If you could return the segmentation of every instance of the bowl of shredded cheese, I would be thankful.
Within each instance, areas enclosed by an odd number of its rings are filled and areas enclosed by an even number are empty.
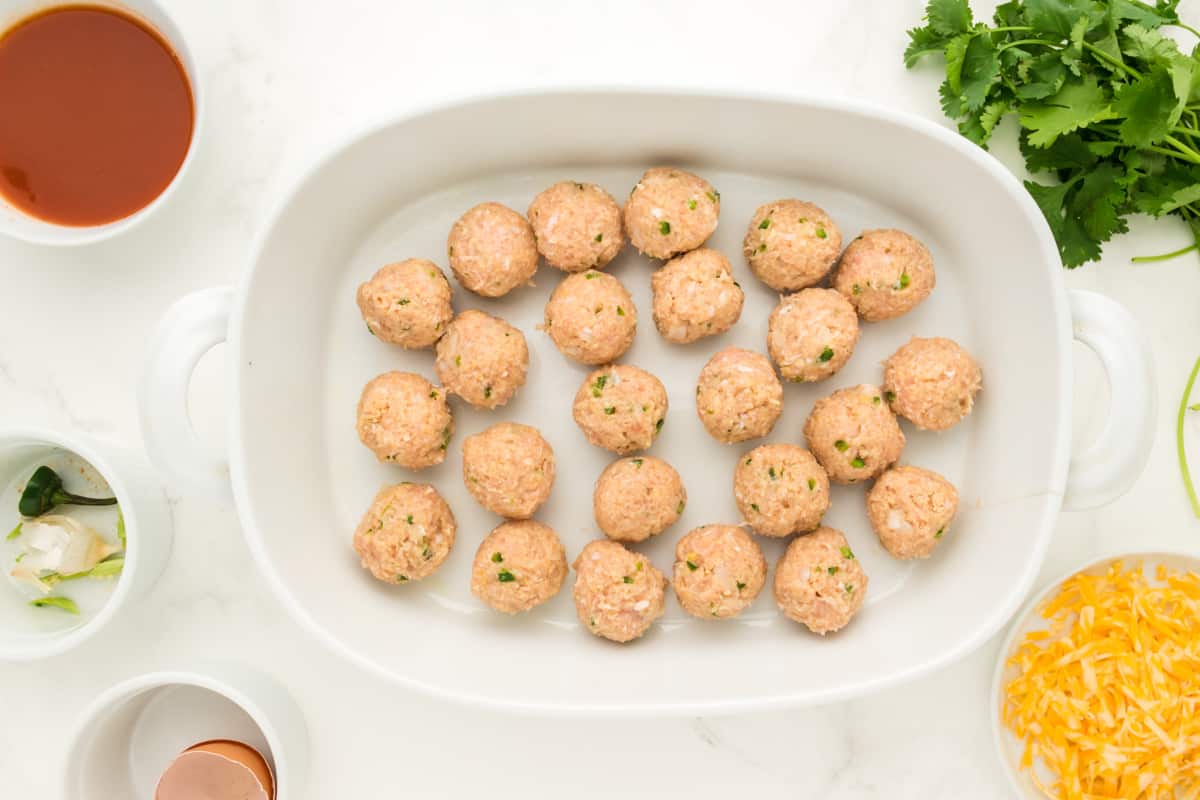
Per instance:
[[[1018,616],[1001,649],[993,686],[995,740],[1001,761],[1019,797],[1071,800],[1126,798],[1132,800],[1191,800],[1200,797],[1200,556],[1177,553],[1149,553],[1104,558],[1069,573],[1036,596]]]

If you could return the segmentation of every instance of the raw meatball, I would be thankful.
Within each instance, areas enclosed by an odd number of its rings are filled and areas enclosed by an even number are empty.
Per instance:
[[[620,206],[608,192],[594,184],[565,181],[553,185],[536,196],[528,208],[528,215],[536,240],[538,250],[550,265],[567,272],[577,272],[589,269],[601,269],[616,257],[624,245]]]
[[[734,496],[742,516],[755,531],[765,536],[782,537],[798,532],[810,531],[818,527],[830,504],[829,479],[823,468],[807,450],[792,444],[766,444],[753,449],[739,460],[734,473]]]
[[[491,409],[506,404],[525,382],[529,358],[527,343],[521,331],[499,318],[477,310],[465,310],[452,321],[436,347],[436,367],[440,380],[447,392],[457,395],[474,406]]]
[[[958,495],[954,486],[935,472],[913,466],[900,466],[889,470],[881,475],[867,495],[868,516],[885,549],[898,559],[928,558],[946,532],[957,510]]]
[[[833,266],[841,249],[842,238],[838,228],[824,210],[814,204],[795,199],[784,199],[760,206],[750,221],[743,243],[743,251],[753,272],[763,283],[779,292],[793,292],[815,284],[822,280]]]
[[[594,371],[587,376],[575,396],[573,414],[575,421],[592,444],[622,455],[648,448],[662,429],[668,408],[668,399],[664,385],[657,377],[637,367],[629,365],[612,365]]]
[[[921,242],[903,231],[892,229],[866,231],[849,244],[842,256],[832,286],[852,303],[865,321],[879,321],[894,318],[912,310],[933,291],[936,281],[931,253]]]
[[[471,292],[487,297],[501,296],[520,286],[531,283],[537,267],[538,254],[534,234],[528,222],[517,212],[499,203],[487,202],[471,208],[453,224],[447,242],[450,267],[460,284]]]
[[[403,583],[422,579],[434,573],[446,559],[455,540],[456,524],[451,509],[433,486],[427,484],[403,483],[381,489],[355,531],[353,544],[363,566],[377,579],[390,583]]]
[[[614,276],[592,270],[566,277],[551,294],[544,311],[544,328],[560,351],[567,357],[585,364],[594,365],[611,362],[626,352],[633,343],[636,331],[637,313],[631,295]]]
[[[360,285],[357,292],[357,303],[369,331],[380,339],[410,349],[428,348],[441,336],[453,313],[451,305],[451,288],[443,272],[433,262],[422,259],[410,259],[386,265],[379,269],[370,280]]]
[[[703,178],[680,169],[662,167],[648,170],[634,187],[624,207],[624,224],[632,244],[646,256],[664,260],[701,246],[716,229],[720,210],[720,194]]]
[[[372,450],[381,462],[394,463],[409,469],[420,469],[438,464],[444,460],[453,429],[453,419],[445,394],[419,374],[392,371],[377,376],[364,387],[357,409],[357,432],[362,443]]]
[[[944,338],[914,338],[899,349],[884,363],[884,383],[885,397],[895,412],[922,429],[940,431],[950,428],[969,414],[982,384],[982,374],[978,363],[957,342]]]
[[[836,290],[812,288],[783,297],[770,316],[768,326],[768,352],[777,365],[783,378],[795,382],[811,382],[826,379],[842,369],[851,357],[859,335],[858,317],[853,307]]]
[[[686,492],[678,472],[664,461],[649,455],[616,460],[604,470],[596,482],[593,498],[595,520],[602,531],[609,537],[617,541],[639,542],[659,533],[679,520],[686,504]]]
[[[733,327],[740,317],[744,300],[744,293],[733,277],[729,261],[720,253],[706,247],[685,254],[668,262],[652,275],[653,315],[660,334],[667,340],[678,343],[688,343],[704,337],[722,333]]]
[[[810,450],[834,482],[843,484],[854,483],[877,476],[899,459],[905,445],[905,438],[894,415],[882,398],[882,391],[876,386],[866,384],[840,390],[816,402],[804,426],[804,434]]]
[[[549,600],[559,591],[568,571],[564,547],[553,529],[533,520],[506,521],[493,530],[481,543],[474,558],[470,584],[472,593],[495,610],[509,614],[527,611]]]
[[[761,354],[734,347],[727,347],[714,355],[700,372],[696,394],[697,412],[706,429],[716,440],[727,443],[734,443],[767,435],[772,430],[782,411],[783,394],[781,385],[770,362]]]
[[[761,549],[749,534],[738,526],[715,524],[698,527],[682,537],[675,548],[674,589],[681,606],[690,614],[705,619],[722,619],[736,616],[753,602],[765,584],[767,564]]]
[[[613,541],[597,540],[586,545],[573,565],[577,573],[573,591],[578,618],[586,629],[595,635],[617,642],[627,642],[642,636],[663,613],[667,578],[642,556]]]
[[[481,432],[468,437],[463,441],[463,477],[467,488],[480,505],[499,516],[516,519],[528,518],[548,499],[555,477],[555,460],[552,448],[535,428],[517,423],[503,422],[492,426]]]
[[[841,531],[822,526],[814,532],[794,538],[777,565],[774,582],[774,592],[777,603],[785,616],[808,627],[813,632],[821,635],[842,629],[862,606],[868,585],[868,579]]]

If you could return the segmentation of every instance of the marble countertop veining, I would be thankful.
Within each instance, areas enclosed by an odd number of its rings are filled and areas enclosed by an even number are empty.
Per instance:
[[[276,194],[327,144],[362,120],[459,96],[514,88],[585,84],[673,86],[849,96],[939,120],[937,66],[903,70],[904,31],[921,17],[920,0],[845,0],[839,3],[766,0],[747,5],[708,0],[459,2],[443,3],[289,0],[168,0],[200,61],[209,112],[195,167],[170,205],[148,224],[114,241],[79,249],[50,249],[0,240],[0,404],[5,422],[43,422],[140,445],[136,401],[145,337],[167,305],[188,291],[233,281],[246,264],[250,243]],[[168,487],[176,526],[176,546],[165,575],[151,595],[74,655],[34,665],[0,665],[0,797],[55,797],[61,782],[52,772],[76,711],[104,688],[133,674],[229,653],[280,676],[306,714],[314,748],[308,798],[509,796],[534,797],[670,796],[922,800],[1007,797],[990,741],[988,687],[997,641],[948,669],[876,696],[820,708],[705,719],[574,721],[513,716],[451,705],[393,686],[340,660],[292,622],[255,573],[233,510]],[[1179,393],[1200,347],[1200,265],[1195,255],[1160,264],[1130,265],[1130,255],[1169,251],[1189,241],[1181,224],[1137,218],[1130,234],[1107,246],[1104,262],[1068,274],[1068,285],[1100,290],[1124,302],[1144,327],[1156,360],[1160,403],[1157,437],[1146,472],[1130,493],[1105,510],[1063,515],[1042,579],[1097,553],[1124,547],[1197,547],[1200,526],[1189,511],[1175,463],[1172,428]],[[1084,443],[1105,421],[1108,390],[1091,357],[1078,345],[1075,434]],[[205,358],[191,389],[196,426],[218,442],[223,432],[221,355]],[[1020,166],[1009,129],[993,149],[1010,167]],[[1200,2],[1184,3],[1184,16],[1198,17]]]

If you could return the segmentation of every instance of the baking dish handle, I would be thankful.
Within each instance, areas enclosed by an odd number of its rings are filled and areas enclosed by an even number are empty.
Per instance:
[[[226,340],[233,294],[230,287],[219,287],[193,292],[177,301],[162,318],[149,343],[148,355],[140,389],[140,420],[145,444],[152,463],[172,483],[224,500],[231,495],[228,460],[225,454],[214,452],[199,439],[191,423],[188,408],[188,389],[195,368],[204,354]]]
[[[1104,429],[1094,442],[1071,458],[1064,499],[1064,510],[1075,511],[1094,509],[1114,501],[1128,490],[1144,469],[1154,438],[1157,407],[1155,375],[1150,352],[1138,323],[1122,305],[1103,295],[1091,291],[1073,290],[1069,293],[1074,338],[1095,352],[1107,376],[1110,389],[1110,412]]]

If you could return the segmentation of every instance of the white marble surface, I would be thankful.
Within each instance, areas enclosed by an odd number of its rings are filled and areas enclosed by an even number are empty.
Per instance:
[[[479,0],[421,4],[375,0],[171,0],[202,66],[210,110],[196,167],[169,208],[143,228],[117,241],[77,250],[51,250],[0,240],[0,402],[4,422],[41,421],[139,445],[135,395],[145,337],[167,304],[190,290],[232,281],[245,264],[250,239],[275,194],[324,145],[361,120],[461,95],[533,85],[641,84],[849,95],[939,120],[936,67],[902,69],[903,31],[920,17],[920,0],[845,0],[839,3],[761,0],[735,12],[733,3],[544,1],[501,4]],[[175,549],[165,576],[152,595],[77,654],[35,665],[0,665],[0,795],[13,798],[56,797],[60,783],[51,772],[77,706],[128,675],[228,654],[277,674],[292,690],[308,718],[314,750],[308,798],[508,796],[641,796],[648,793],[722,797],[751,789],[758,797],[979,799],[1007,796],[990,743],[987,689],[996,641],[955,666],[898,690],[836,706],[713,719],[577,722],[523,718],[446,705],[389,685],[340,661],[294,625],[255,575],[234,512],[169,487],[177,528]],[[1200,257],[1136,267],[1129,256],[1174,249],[1188,241],[1181,224],[1135,220],[1132,234],[1107,247],[1105,261],[1068,275],[1070,286],[1100,289],[1124,302],[1144,325],[1158,365],[1159,433],[1146,472],[1128,496],[1100,512],[1064,515],[1043,578],[1103,550],[1159,546],[1200,549],[1200,523],[1191,517],[1176,468],[1172,430],[1178,395],[1200,346]],[[1086,356],[1077,369],[1076,433],[1083,440],[1105,420],[1107,389]],[[193,409],[200,427],[218,439],[222,430],[220,358],[209,357],[193,385]],[[1013,166],[1015,147],[997,153]],[[1183,5],[1195,20],[1200,2]]]

